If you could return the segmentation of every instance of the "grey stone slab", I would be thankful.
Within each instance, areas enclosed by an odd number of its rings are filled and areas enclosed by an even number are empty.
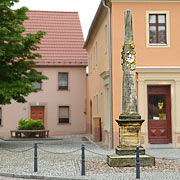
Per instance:
[[[14,174],[10,173],[4,173],[0,172],[0,176],[10,177],[14,177]]]
[[[14,174],[14,177],[17,178],[23,178],[26,179],[24,178],[29,179],[45,179],[44,176],[28,175]]]
[[[136,167],[136,156],[134,155],[125,155],[121,156],[121,155],[114,154],[114,155],[107,156],[107,162],[109,166],[114,167]],[[155,166],[155,158],[152,157],[147,155],[140,155],[140,166]]]

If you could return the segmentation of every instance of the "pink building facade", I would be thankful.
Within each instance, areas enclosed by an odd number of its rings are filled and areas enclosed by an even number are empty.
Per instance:
[[[84,41],[78,13],[74,12],[59,12],[37,11],[31,11],[27,14],[29,18],[24,24],[27,32],[32,33],[42,29],[46,34],[41,41],[40,48],[37,52],[42,55],[42,59],[36,60],[36,67],[34,67],[38,72],[48,77],[48,80],[46,80],[41,83],[35,83],[34,85],[38,90],[38,92],[30,94],[26,99],[28,103],[17,103],[13,101],[10,105],[0,106],[0,136],[10,136],[10,130],[14,130],[18,125],[18,121],[22,118],[26,118],[41,119],[44,123],[46,129],[50,130],[50,135],[54,135],[77,134],[86,132],[85,113],[86,91],[86,76],[87,54],[83,47]]]

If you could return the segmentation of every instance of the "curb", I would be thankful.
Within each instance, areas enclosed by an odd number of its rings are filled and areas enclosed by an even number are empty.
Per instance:
[[[52,141],[53,140],[54,141],[59,140],[63,140],[63,138],[55,138],[51,137],[47,138],[6,138],[0,137],[0,140],[5,141],[13,142],[14,141],[25,141],[29,142],[40,141]]]
[[[69,178],[65,177],[49,176],[33,175],[24,175],[9,173],[0,173],[0,176],[8,177],[17,178],[36,179],[51,180],[83,180],[81,179],[85,180],[89,180],[88,179],[82,178],[78,179],[80,178]]]

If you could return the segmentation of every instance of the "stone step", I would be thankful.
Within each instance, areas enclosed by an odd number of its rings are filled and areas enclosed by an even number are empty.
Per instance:
[[[126,148],[118,147],[115,149],[115,153],[118,155],[136,155],[136,147],[134,148]],[[141,147],[139,149],[139,154],[141,155],[145,155],[145,149]]]
[[[110,167],[135,167],[136,165],[136,155],[127,155],[123,156],[115,154],[113,155],[108,155],[107,158],[107,162]],[[140,155],[140,166],[146,167],[147,166],[155,166],[155,158],[147,155]]]

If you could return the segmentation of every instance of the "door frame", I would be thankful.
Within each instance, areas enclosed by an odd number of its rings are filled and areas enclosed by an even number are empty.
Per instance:
[[[28,102],[28,106],[27,117],[31,118],[30,117],[31,113],[31,106],[43,106],[44,108],[44,125],[46,129],[47,127],[46,128],[48,120],[47,118],[47,115],[48,111],[47,113],[48,109],[48,105],[47,107],[48,103],[44,103],[40,102],[36,103],[38,102],[30,102],[29,104]]]
[[[172,131],[172,110],[171,106],[172,102],[171,91],[171,84],[157,84],[155,85],[151,84],[147,84],[147,123],[148,141],[150,144],[166,144],[167,143],[160,142],[152,142],[150,143],[149,140],[149,116],[148,118],[149,110],[149,94],[148,87],[154,87],[152,86],[159,88],[157,87],[164,88],[162,87],[168,88],[167,102],[169,102],[169,120],[167,122],[168,134],[167,139],[169,139],[169,142],[168,143],[172,143],[172,134],[173,136]],[[156,93],[157,89],[151,94],[156,94],[155,91]]]
[[[155,66],[146,66],[142,67],[138,67],[137,66],[136,71],[138,74],[138,95],[139,99],[138,104],[138,111],[142,118],[142,119],[146,119],[142,125],[142,129],[141,133],[142,137],[142,146],[146,148],[149,147],[148,132],[148,125],[147,120],[148,114],[147,109],[148,111],[147,104],[147,86],[150,85],[170,85],[171,87],[171,96],[170,94],[171,100],[171,121],[172,139],[172,143],[173,147],[179,147],[179,146],[177,139],[178,135],[179,137],[180,132],[176,125],[177,125],[177,118],[179,115],[177,104],[179,104],[179,102],[177,102],[177,98],[180,96],[178,92],[179,92],[180,79],[177,75],[177,72],[179,75],[179,67]]]

